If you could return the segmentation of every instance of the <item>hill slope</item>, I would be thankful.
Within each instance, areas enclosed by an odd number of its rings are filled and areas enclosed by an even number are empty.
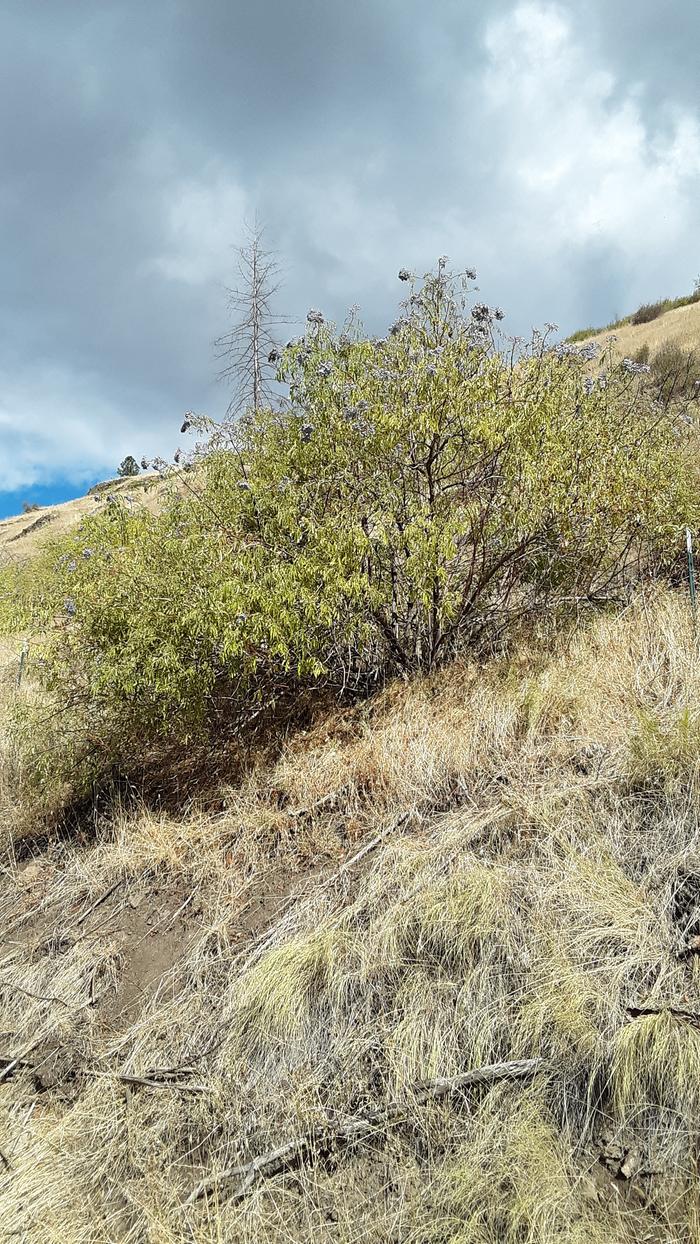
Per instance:
[[[454,666],[436,677],[391,689],[367,706],[326,716],[221,794],[219,810],[175,820],[148,811],[103,815],[78,841],[22,842],[6,872],[2,900],[0,1207],[6,1236],[75,1244],[99,1241],[538,1241],[682,1241],[695,1239],[700,1209],[693,1167],[698,1139],[700,1047],[698,764],[698,653],[685,600],[669,593],[649,598],[620,618],[605,618],[549,653],[525,645],[508,661]],[[464,1075],[486,1067],[474,1085]]]
[[[652,357],[660,347],[668,342],[676,344],[685,350],[700,348],[700,301],[691,304],[668,311],[649,322],[636,325],[626,323],[614,328],[605,329],[584,338],[585,341],[599,341],[602,345],[612,333],[616,338],[616,350],[620,355],[634,357],[641,347],[647,346]]]
[[[22,561],[30,559],[44,540],[62,535],[79,525],[82,519],[95,511],[96,507],[110,494],[124,498],[133,493],[138,495],[139,503],[149,508],[155,508],[162,493],[158,475],[149,473],[138,477],[115,479],[96,486],[88,495],[52,506],[43,507],[12,517],[0,520],[0,566],[7,560]]]

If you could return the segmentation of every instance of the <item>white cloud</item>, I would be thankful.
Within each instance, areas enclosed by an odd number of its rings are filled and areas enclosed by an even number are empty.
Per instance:
[[[302,317],[307,308],[304,297],[327,313],[341,317],[352,305],[359,304],[361,317],[375,315],[380,307],[382,318],[366,326],[379,330],[387,326],[398,311],[399,300],[406,296],[406,288],[396,279],[400,267],[414,269],[419,277],[445,252],[455,264],[476,264],[475,230],[467,225],[463,209],[457,204],[450,209],[425,207],[411,213],[397,195],[390,193],[382,181],[362,184],[361,179],[329,171],[312,177],[287,179],[283,201],[289,231],[280,238],[281,253],[306,255],[301,274],[306,286],[294,286],[294,269],[283,295]],[[309,268],[314,272],[314,285],[309,295]]]
[[[107,476],[114,474],[121,459],[128,453],[152,455],[170,452],[173,433],[170,420],[166,430],[161,412],[141,411],[128,418],[101,395],[99,378],[75,375],[65,369],[49,366],[36,366],[28,374],[0,374],[0,441],[3,451],[0,457],[0,492],[17,490],[55,479],[63,479],[78,485],[101,471]]]
[[[550,255],[558,249],[596,244],[611,247],[648,275],[651,268],[673,288],[689,280],[687,265],[700,223],[700,126],[698,114],[678,107],[658,117],[653,130],[643,116],[641,84],[623,87],[605,67],[592,64],[589,51],[578,39],[574,21],[560,5],[525,0],[504,17],[490,22],[484,35],[488,61],[481,80],[485,127],[490,130],[498,157],[500,182],[506,201],[505,212],[517,215],[520,236]]]
[[[231,267],[231,247],[241,240],[245,221],[251,216],[248,197],[239,184],[222,170],[205,169],[198,177],[173,181],[163,194],[165,214],[164,225],[164,249],[152,262],[152,269],[170,279],[192,285],[199,285],[221,280]]]
[[[644,84],[620,80],[571,6],[539,0],[521,0],[503,16],[486,18],[481,33],[482,57],[472,56],[444,87],[440,139],[450,136],[435,186],[421,184],[421,150],[417,147],[415,169],[391,182],[371,134],[362,163],[343,173],[324,163],[303,177],[286,177],[281,188],[283,215],[290,223],[281,247],[293,255],[305,254],[318,282],[318,297],[337,307],[356,300],[368,307],[391,307],[396,269],[403,264],[421,271],[445,251],[456,265],[475,264],[485,298],[504,303],[511,331],[528,331],[529,324],[557,317],[572,330],[586,314],[612,318],[647,298],[688,291],[694,278],[700,222],[700,113],[679,106],[656,109],[650,122],[644,108]]]

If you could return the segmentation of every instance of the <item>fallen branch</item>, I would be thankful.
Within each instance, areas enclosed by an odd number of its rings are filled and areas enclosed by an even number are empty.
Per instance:
[[[126,1073],[113,1073],[92,1069],[91,1074],[103,1078],[110,1079],[114,1078],[120,1082],[130,1086],[144,1086],[150,1088],[162,1090],[168,1089],[196,1093],[205,1093],[209,1091],[207,1086],[196,1083],[180,1082],[168,1079],[158,1079]]]
[[[115,883],[92,904],[75,922],[76,927],[83,923],[93,911],[108,899],[123,883],[124,879],[120,879]]]
[[[18,1068],[25,1069],[34,1069],[34,1064],[21,1058],[14,1057],[10,1057],[6,1055],[0,1055],[0,1080],[8,1077],[12,1072]]]
[[[73,1004],[56,995],[42,995],[16,983],[2,980],[0,980],[0,989],[6,989],[13,990],[36,1000],[48,1002],[57,1003],[65,1007],[70,1008]]]
[[[129,1085],[138,1085],[156,1089],[168,1089],[196,1093],[205,1093],[209,1091],[205,1085],[165,1079],[161,1080],[142,1076],[121,1073],[116,1075],[118,1080]]]
[[[422,1086],[418,1085],[412,1098],[404,1102],[395,1102],[329,1128],[314,1131],[284,1144],[242,1165],[233,1167],[200,1182],[187,1199],[186,1204],[190,1205],[214,1191],[223,1183],[238,1181],[228,1199],[243,1199],[258,1178],[269,1178],[295,1166],[306,1157],[368,1136],[377,1130],[399,1121],[416,1107],[456,1092],[481,1085],[490,1085],[498,1081],[528,1079],[544,1068],[546,1062],[540,1058],[529,1059],[489,1065],[466,1072],[454,1077],[436,1079]]]
[[[403,826],[409,819],[412,813],[408,811],[397,819],[357,851],[354,855],[344,862],[334,875],[329,880],[334,881],[348,871],[367,855],[373,851],[379,846],[394,832]]]
[[[41,1043],[44,1038],[40,1036],[29,1045],[18,1055],[7,1060],[3,1057],[0,1061],[3,1065],[0,1071],[0,1084],[9,1078],[18,1069],[30,1069],[34,1066],[26,1061],[28,1055],[34,1051]]]

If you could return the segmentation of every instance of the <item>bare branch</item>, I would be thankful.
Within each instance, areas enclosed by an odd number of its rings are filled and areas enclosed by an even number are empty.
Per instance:
[[[215,1191],[225,1182],[234,1185],[229,1195],[231,1199],[243,1199],[258,1178],[267,1178],[291,1168],[329,1147],[336,1149],[342,1144],[370,1137],[390,1125],[410,1116],[415,1108],[434,1100],[478,1086],[488,1086],[499,1081],[531,1079],[540,1071],[546,1069],[545,1061],[538,1057],[481,1067],[450,1078],[438,1078],[423,1085],[415,1086],[412,1098],[404,1102],[393,1102],[355,1118],[341,1119],[336,1125],[318,1133],[309,1133],[288,1142],[244,1164],[217,1173],[212,1177],[203,1180],[191,1193],[186,1203],[191,1204]]]

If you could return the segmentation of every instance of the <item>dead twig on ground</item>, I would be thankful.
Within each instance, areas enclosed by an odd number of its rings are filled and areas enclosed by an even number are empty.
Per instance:
[[[23,1069],[32,1067],[32,1064],[26,1062],[27,1056],[35,1050],[44,1038],[42,1036],[34,1041],[28,1046],[18,1055],[8,1059],[0,1058],[0,1062],[5,1064],[0,1071],[0,1084],[7,1079],[19,1068]]]
[[[669,1005],[659,1005],[655,1006],[628,1006],[625,1011],[632,1019],[641,1018],[652,1015],[668,1014],[675,1018],[700,1028],[700,1012],[687,1010]]]
[[[123,878],[117,881],[90,906],[75,922],[76,927],[82,924],[94,910],[107,900],[123,883]]]
[[[93,1069],[90,1074],[103,1078],[115,1078],[120,1082],[130,1086],[134,1085],[163,1090],[169,1089],[195,1093],[205,1093],[209,1091],[206,1085],[195,1083],[180,1082],[169,1079],[159,1079],[133,1074],[115,1072],[115,1073],[106,1072]]]
[[[223,1183],[239,1181],[228,1199],[243,1199],[258,1177],[269,1178],[295,1166],[304,1158],[369,1136],[377,1130],[399,1121],[416,1107],[450,1094],[481,1085],[489,1085],[501,1080],[530,1079],[546,1065],[542,1058],[529,1059],[489,1065],[471,1070],[455,1077],[436,1079],[422,1086],[417,1086],[414,1096],[405,1102],[395,1102],[339,1124],[335,1127],[316,1131],[297,1138],[244,1164],[231,1168],[200,1182],[187,1199],[186,1204],[190,1205],[217,1189]]]

